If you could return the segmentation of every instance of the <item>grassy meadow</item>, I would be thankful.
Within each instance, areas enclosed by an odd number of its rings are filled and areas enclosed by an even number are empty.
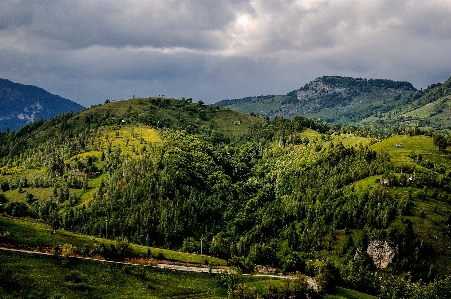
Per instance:
[[[58,258],[51,256],[37,256],[24,253],[0,252],[0,282],[0,298],[7,298],[220,298],[225,296],[227,292],[226,288],[217,283],[215,277],[209,274],[199,274],[156,269],[151,267],[110,264],[85,260],[72,260],[64,266]]]
[[[18,245],[23,248],[46,248],[50,249],[56,246],[66,244],[70,244],[74,246],[78,249],[82,249],[85,245],[89,245],[91,248],[98,244],[102,243],[110,246],[114,241],[107,239],[100,238],[93,236],[88,236],[74,233],[63,230],[57,230],[54,234],[52,229],[48,225],[29,219],[16,218],[4,216],[0,216],[0,237],[0,242]],[[226,265],[226,261],[213,257],[201,255],[186,253],[159,248],[150,247],[134,244],[130,244],[131,254],[137,257],[142,256],[146,256],[149,248],[153,256],[160,256],[167,260],[198,264],[221,265]]]

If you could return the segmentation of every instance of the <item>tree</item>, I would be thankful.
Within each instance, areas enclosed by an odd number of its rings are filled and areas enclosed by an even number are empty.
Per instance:
[[[8,200],[5,195],[4,193],[0,193],[0,204],[4,204],[8,202]]]
[[[438,147],[439,151],[446,151],[446,149],[448,145],[448,141],[446,137],[440,134],[436,134],[433,139],[434,145],[436,145]]]
[[[60,221],[58,213],[56,210],[51,210],[49,220],[51,227],[52,225],[53,233],[56,233],[56,229],[57,231],[60,227]]]

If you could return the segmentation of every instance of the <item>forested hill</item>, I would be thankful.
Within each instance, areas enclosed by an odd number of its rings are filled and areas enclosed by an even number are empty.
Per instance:
[[[320,118],[329,122],[349,123],[357,121],[368,116],[374,112],[369,108],[385,103],[398,95],[403,95],[417,91],[410,83],[379,79],[368,79],[334,76],[322,76],[306,84],[299,89],[291,91],[285,95],[252,97],[241,99],[227,100],[217,103],[221,106],[227,107],[248,112],[261,113],[266,114],[271,118],[275,116],[292,117],[296,115],[301,115],[313,118]]]
[[[443,97],[451,94],[448,90],[439,94],[435,90],[439,89],[442,84],[433,84],[425,90],[417,90],[408,82],[403,82],[380,79],[367,79],[333,76],[324,76],[316,79],[306,84],[300,89],[291,91],[285,95],[274,95],[250,97],[241,99],[227,100],[217,102],[221,106],[249,113],[261,113],[270,117],[281,116],[290,118],[299,115],[316,119],[321,119],[330,123],[351,124],[363,122],[373,124],[383,123],[394,124],[404,120],[404,115],[428,104],[433,103]],[[428,122],[428,115],[424,114],[413,114],[417,125],[440,128],[447,124],[438,118]],[[436,96],[431,96],[430,92]]]
[[[44,90],[35,86],[18,84],[4,79],[0,79],[0,131],[12,130],[16,130],[25,125],[41,119],[49,119],[62,113],[71,111],[76,113],[85,107],[56,95],[51,94]]]
[[[451,233],[451,159],[448,151],[449,137],[415,127],[400,127],[384,133],[329,124],[299,116],[288,119],[277,117],[271,120],[200,102],[194,104],[191,99],[141,98],[100,105],[75,114],[67,113],[47,121],[36,122],[16,132],[0,133],[0,212],[15,217],[31,217],[47,223],[54,228],[113,239],[118,238],[145,245],[191,252],[199,251],[202,243],[204,253],[227,259],[229,264],[247,272],[253,271],[256,265],[269,265],[289,274],[299,272],[315,277],[324,291],[336,285],[342,285],[368,293],[379,294],[397,277],[409,273],[409,281],[431,282],[442,278],[451,272],[451,251],[449,244]],[[7,239],[7,233],[0,231],[0,238]],[[115,247],[103,248],[114,253]]]
[[[14,156],[46,144],[60,144],[73,149],[65,154],[84,152],[87,140],[93,140],[93,135],[100,127],[104,130],[114,130],[126,125],[130,127],[141,126],[147,126],[159,130],[170,129],[183,130],[190,134],[198,134],[205,135],[216,143],[248,134],[250,128],[256,124],[263,123],[264,119],[212,105],[206,105],[202,102],[193,103],[191,98],[178,100],[166,98],[138,98],[130,100],[114,102],[106,101],[104,105],[98,105],[82,111],[76,114],[69,112],[61,114],[47,121],[40,120],[26,126],[15,132],[8,134],[0,132],[0,156]]]

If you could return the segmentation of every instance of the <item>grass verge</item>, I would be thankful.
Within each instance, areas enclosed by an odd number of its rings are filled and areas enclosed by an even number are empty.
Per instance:
[[[17,245],[23,248],[52,248],[59,245],[70,244],[81,250],[86,245],[92,247],[96,244],[102,243],[106,245],[110,245],[114,242],[112,240],[83,235],[61,230],[57,230],[55,235],[49,226],[45,224],[28,219],[15,218],[4,216],[0,216],[0,236],[4,235],[7,231],[7,236],[0,237],[0,243],[7,243]],[[163,249],[144,246],[134,244],[130,244],[131,251],[133,256],[146,256],[149,248],[153,256],[159,256],[163,259],[188,263],[216,265],[226,265],[226,261],[218,258],[202,255],[192,254]]]

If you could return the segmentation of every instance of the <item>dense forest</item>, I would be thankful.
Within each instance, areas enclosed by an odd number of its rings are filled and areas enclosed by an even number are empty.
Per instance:
[[[267,265],[281,269],[285,273],[301,272],[316,278],[324,289],[339,284],[358,290],[391,298],[394,287],[393,277],[408,273],[410,279],[417,284],[404,288],[410,294],[425,291],[423,283],[438,283],[451,268],[451,264],[443,262],[450,250],[441,247],[451,235],[451,174],[449,167],[451,160],[446,152],[449,137],[417,128],[397,127],[389,131],[365,130],[356,127],[332,125],[298,116],[291,119],[277,117],[272,120],[236,113],[229,110],[184,99],[150,98],[111,103],[85,110],[77,114],[67,113],[47,121],[36,122],[16,132],[0,133],[0,208],[2,213],[18,217],[30,217],[47,222],[54,228],[114,239],[123,238],[135,243],[190,252],[203,252],[226,259],[244,272],[251,272],[256,265]],[[395,162],[390,152],[379,145],[398,136],[417,139],[431,146],[430,155],[410,152],[402,163]],[[379,267],[366,248],[384,243],[397,254],[386,269]],[[426,221],[440,234],[440,243],[429,240],[419,232]],[[395,283],[407,285],[405,276]],[[156,137],[149,137],[153,131]]]

